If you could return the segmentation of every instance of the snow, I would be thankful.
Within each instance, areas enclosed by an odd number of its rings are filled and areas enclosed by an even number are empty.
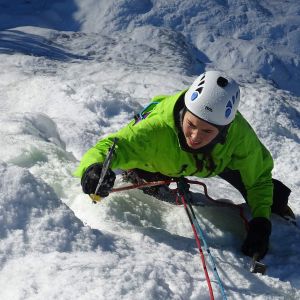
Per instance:
[[[80,183],[72,174],[83,153],[100,138],[119,129],[129,121],[135,113],[155,95],[174,93],[189,86],[197,75],[206,69],[221,69],[232,75],[242,86],[241,110],[273,155],[275,160],[274,177],[280,179],[292,189],[290,202],[299,223],[300,207],[298,203],[300,188],[299,156],[300,150],[300,85],[299,53],[300,47],[300,1],[236,1],[208,0],[204,1],[122,0],[103,1],[89,0],[39,1],[35,0],[14,1],[0,0],[0,220],[0,299],[209,299],[208,290],[190,225],[183,208],[161,202],[136,190],[112,194],[96,206],[81,192]],[[273,229],[269,252],[263,261],[269,267],[266,276],[249,273],[250,259],[241,254],[240,246],[244,237],[244,227],[236,210],[206,206],[196,208],[196,214],[216,262],[228,299],[300,299],[299,251],[300,239],[299,229],[272,215]],[[214,178],[204,180],[212,197],[232,200],[236,203],[243,202],[240,194],[223,181]],[[221,299],[221,293],[211,273],[212,285],[216,299]],[[192,187],[197,192],[202,192],[200,188]]]

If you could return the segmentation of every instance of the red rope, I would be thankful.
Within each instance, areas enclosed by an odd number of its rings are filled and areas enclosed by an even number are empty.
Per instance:
[[[203,187],[206,198],[212,202],[220,206],[227,207],[231,207],[239,210],[239,214],[244,223],[244,225],[247,231],[248,231],[249,225],[247,218],[245,216],[243,208],[240,204],[237,204],[225,202],[218,200],[216,200],[209,196],[207,189],[207,186],[203,183],[199,181],[189,180],[187,180],[188,183],[193,184],[200,185]]]
[[[118,188],[114,188],[110,191],[113,192],[117,192],[129,190],[137,188],[149,187],[153,186],[162,185],[167,185],[174,182],[178,182],[175,180],[163,180],[161,181],[156,181],[148,182],[133,184],[131,185]]]
[[[198,249],[199,249],[200,256],[208,287],[211,300],[214,300],[213,290],[212,287],[206,264],[204,254],[202,249],[200,240],[198,236],[190,214],[185,200],[183,195],[179,195],[181,196],[181,201],[189,218]],[[206,198],[212,202],[220,206],[227,207],[231,207],[239,210],[239,214],[243,221],[246,229],[247,231],[249,226],[247,220],[244,214],[243,207],[238,204],[229,203],[218,200],[216,200],[209,196],[207,186],[203,183],[199,181],[187,180],[187,183],[192,184],[200,185],[203,187]],[[167,185],[171,183],[177,183],[177,180],[163,180],[161,181],[157,181],[141,183],[118,188],[114,188],[111,192],[117,192],[129,190],[137,188],[149,187],[154,186],[163,185]],[[176,193],[176,204],[180,204],[178,200],[178,196]],[[174,192],[178,191],[176,188]]]
[[[229,203],[218,200],[216,200],[209,196],[208,192],[207,187],[203,182],[192,180],[187,180],[187,183],[192,184],[200,185],[203,187],[205,196],[207,197],[207,199],[216,204],[220,206],[229,207],[231,207],[235,209],[239,209],[239,214],[243,221],[246,229],[248,232],[248,227],[249,227],[247,219],[244,214],[244,212],[242,206],[238,204]],[[179,181],[175,180],[163,180],[161,181],[157,181],[141,183],[131,185],[123,187],[118,188],[114,188],[111,192],[117,192],[129,190],[137,188],[149,187],[153,186],[162,185],[167,185],[171,183],[175,183]]]
[[[214,296],[210,278],[208,272],[205,260],[204,254],[202,249],[200,240],[198,236],[194,225],[190,215],[183,195],[181,195],[181,201],[184,206],[186,212],[189,218],[194,235],[198,249],[199,249],[200,255],[201,260],[203,269],[205,274],[206,281],[208,286],[210,297],[211,300],[214,300]],[[176,201],[177,203],[177,200]]]

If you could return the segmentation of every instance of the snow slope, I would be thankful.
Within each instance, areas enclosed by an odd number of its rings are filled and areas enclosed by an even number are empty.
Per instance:
[[[299,99],[300,2],[294,1],[232,1],[212,0],[200,1],[124,0],[102,1],[89,0],[77,1],[10,1],[0,0],[0,158],[0,299],[210,299],[190,226],[183,208],[159,202],[137,190],[113,194],[96,206],[81,191],[79,181],[71,176],[83,153],[101,137],[118,129],[129,121],[133,115],[155,95],[173,93],[190,85],[196,75],[206,69],[220,69],[226,71],[238,80],[242,87],[242,103],[240,108],[274,156],[275,161],[274,176],[292,188],[290,202],[299,222],[300,208],[298,203],[300,190],[299,153],[300,104]],[[195,210],[201,226],[204,230],[229,299],[300,299],[299,251],[300,231],[274,216],[270,251],[264,260],[268,267],[267,276],[254,275],[248,272],[250,260],[240,253],[239,248],[244,236],[244,230],[237,212],[228,208],[200,207]],[[242,202],[241,196],[220,179],[205,180],[212,196]],[[221,294],[212,276],[215,299],[221,299]]]

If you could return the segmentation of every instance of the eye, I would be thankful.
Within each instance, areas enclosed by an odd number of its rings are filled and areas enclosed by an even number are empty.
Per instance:
[[[196,126],[190,121],[188,121],[188,126],[191,128],[196,128]]]
[[[212,130],[202,130],[204,133],[209,134],[213,132]]]

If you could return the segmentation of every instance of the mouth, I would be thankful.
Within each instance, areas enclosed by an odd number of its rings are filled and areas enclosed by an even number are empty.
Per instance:
[[[202,142],[200,141],[194,141],[189,138],[187,138],[188,144],[192,147],[196,147],[200,145],[201,145]]]

